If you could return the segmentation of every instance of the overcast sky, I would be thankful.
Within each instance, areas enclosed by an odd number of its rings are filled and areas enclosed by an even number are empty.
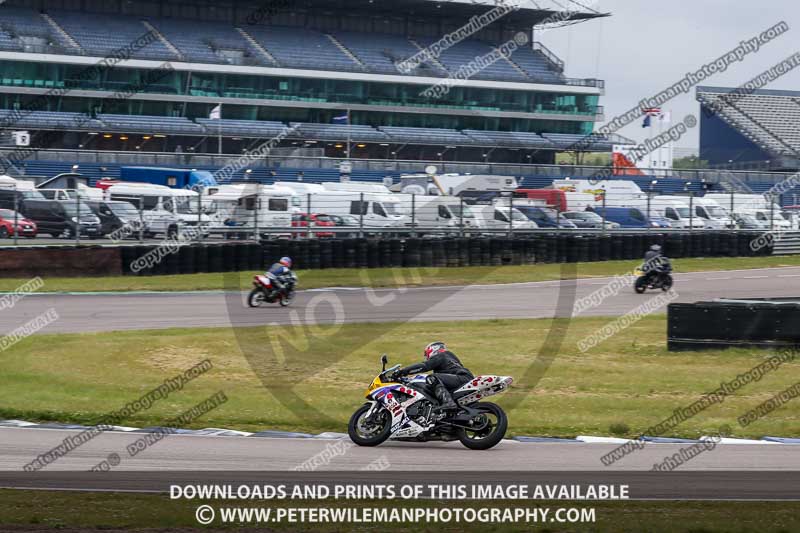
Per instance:
[[[566,74],[571,77],[605,79],[606,95],[600,98],[608,120],[628,110],[643,98],[654,95],[700,67],[735,47],[740,41],[754,37],[780,21],[786,21],[791,30],[767,44],[760,51],[729,67],[726,72],[709,77],[702,85],[721,86],[739,86],[783,59],[800,50],[800,0],[763,0],[759,1],[725,0],[673,0],[667,2],[608,0],[598,0],[595,7],[598,11],[611,13],[611,17],[548,31],[541,36],[542,41],[566,62]],[[689,94],[678,97],[662,107],[671,111],[675,120],[690,113],[698,115],[699,109],[693,88]],[[800,91],[800,67],[765,88]],[[618,132],[641,142],[648,131],[637,121]],[[676,147],[697,149],[699,126],[677,142]]]

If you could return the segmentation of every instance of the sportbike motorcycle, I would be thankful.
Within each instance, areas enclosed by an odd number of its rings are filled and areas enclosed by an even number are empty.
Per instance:
[[[348,434],[354,443],[361,446],[376,446],[389,439],[414,442],[459,440],[466,447],[475,450],[485,450],[497,445],[503,438],[508,428],[508,417],[500,406],[483,400],[488,397],[505,391],[513,381],[513,377],[489,375],[477,376],[452,393],[457,409],[449,412],[440,411],[433,390],[426,382],[426,375],[421,374],[411,377],[400,377],[393,381],[391,376],[401,365],[395,365],[387,370],[388,357],[384,354],[381,358],[382,371],[367,388],[365,395],[368,401],[353,414],[348,425]]]
[[[278,288],[271,277],[266,275],[258,275],[254,276],[253,283],[254,288],[250,291],[247,302],[250,307],[260,307],[266,303],[269,304],[277,302],[282,306],[288,306],[294,298],[295,289],[297,282],[296,274],[290,273],[282,288]]]
[[[636,293],[640,294],[644,293],[647,289],[660,289],[665,292],[670,290],[673,285],[673,279],[671,275],[672,270],[671,266],[666,265],[655,271],[651,272],[649,276],[644,271],[642,267],[636,269],[635,274],[637,278],[634,285],[634,289]]]

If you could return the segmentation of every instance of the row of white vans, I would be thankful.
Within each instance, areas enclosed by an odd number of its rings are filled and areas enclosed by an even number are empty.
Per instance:
[[[427,195],[392,192],[385,185],[349,182],[333,182],[318,184],[298,182],[279,182],[272,185],[243,184],[221,185],[207,189],[202,193],[140,183],[119,183],[108,188],[105,199],[136,201],[141,197],[148,217],[176,215],[188,224],[205,223],[212,228],[232,225],[245,227],[276,228],[290,227],[292,213],[321,213],[357,219],[366,228],[407,227],[412,224],[421,228],[456,228],[500,230],[521,230],[538,228],[537,223],[530,218],[530,207],[546,208],[548,202],[533,197],[525,198],[498,195],[490,205],[466,205],[459,196]],[[577,180],[558,181],[553,184],[554,189],[564,191],[566,201],[562,211],[582,211],[592,209],[612,222],[623,227],[655,227],[725,229],[735,228],[758,229],[773,228],[781,230],[796,229],[797,223],[784,217],[780,207],[758,194],[708,193],[702,197],[651,195],[642,192],[634,182],[618,180],[596,183]]]
[[[318,184],[299,182],[279,182],[272,185],[250,184],[228,184],[209,187],[200,192],[145,183],[110,181],[97,187],[80,186],[78,195],[86,200],[125,201],[138,208],[149,233],[165,233],[178,222],[184,225],[203,225],[211,231],[224,231],[236,227],[291,228],[294,213],[317,213],[345,217],[366,228],[393,228],[413,226],[420,228],[458,228],[463,224],[466,229],[517,230],[535,229],[540,226],[529,216],[531,207],[545,208],[549,202],[533,196],[525,198],[497,194],[490,205],[468,205],[458,196],[393,192],[386,185],[351,182],[333,182]],[[644,194],[633,181],[616,180],[594,183],[587,180],[558,180],[553,183],[554,191],[563,191],[564,202],[558,207],[563,211],[583,211],[590,208],[614,222],[614,216],[628,216],[635,211],[653,220],[663,219],[673,228],[701,228],[722,229],[742,226],[741,221],[748,218],[763,221],[762,226],[788,230],[794,225],[781,215],[781,209],[760,195],[740,194],[734,195],[710,193],[698,198]],[[57,191],[47,198],[65,200],[74,199],[74,192]],[[631,224],[617,223],[623,227],[646,227],[650,222],[637,226],[640,221],[631,219]],[[34,188],[30,182],[17,181],[17,188]]]
[[[659,221],[669,222],[670,227],[684,229],[695,228],[718,229],[729,229],[733,228],[754,229],[776,228],[780,230],[797,229],[797,220],[790,220],[783,216],[783,211],[780,206],[761,194],[727,193],[707,193],[702,196],[651,195],[645,192],[633,181],[613,180],[594,182],[587,180],[554,180],[553,188],[565,192],[568,205],[572,197],[582,204],[587,194],[592,195],[594,201],[592,207],[599,213],[604,206],[609,217],[618,207],[645,214],[652,226],[659,227]]]
[[[235,227],[288,228],[292,226],[292,215],[296,213],[316,213],[346,217],[367,229],[408,227],[412,224],[422,228],[455,228],[462,224],[469,229],[535,229],[537,225],[516,208],[498,203],[493,205],[467,206],[459,197],[392,193],[385,185],[335,182],[318,184],[298,182],[279,182],[272,185],[246,184],[234,184],[209,187],[200,193],[194,191],[140,183],[119,183],[111,185],[104,190],[87,187],[80,193],[98,199],[129,202],[136,206],[141,204],[144,221],[153,233],[161,233],[172,218],[176,216],[185,224],[192,225],[203,224],[213,231]]]

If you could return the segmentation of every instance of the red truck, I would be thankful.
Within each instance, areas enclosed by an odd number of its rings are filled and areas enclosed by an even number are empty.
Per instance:
[[[517,189],[513,195],[515,198],[519,198],[543,200],[548,207],[552,207],[560,211],[566,211],[568,206],[565,192],[558,189]]]
[[[568,211],[582,211],[586,210],[587,206],[594,205],[595,199],[593,195],[582,193],[570,192],[559,189],[517,189],[513,194],[515,198],[533,199],[544,201],[548,207],[551,207],[561,212]]]

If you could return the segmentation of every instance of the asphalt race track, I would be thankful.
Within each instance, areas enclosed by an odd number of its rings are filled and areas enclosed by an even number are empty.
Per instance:
[[[5,334],[53,307],[61,318],[48,326],[45,333],[103,331],[196,326],[244,326],[309,322],[418,321],[501,318],[539,318],[571,315],[573,303],[606,285],[614,278],[595,278],[572,281],[381,290],[345,289],[302,291],[289,311],[274,305],[260,310],[246,308],[243,294],[216,292],[197,293],[77,294],[34,294],[20,300],[11,312],[0,313],[0,334]],[[389,461],[390,472],[437,471],[446,463],[449,471],[520,472],[645,472],[687,444],[650,444],[607,467],[599,459],[619,444],[567,442],[533,443],[506,440],[489,452],[473,452],[456,443],[388,443],[376,448],[348,447],[344,453],[336,454],[320,471],[353,472],[385,456]],[[87,471],[115,453],[121,461],[114,471],[134,472],[191,471],[222,472],[289,471],[338,442],[350,446],[349,440],[171,435],[135,457],[129,457],[125,448],[142,435],[107,431],[46,467],[48,473]],[[677,274],[675,288],[681,302],[720,298],[800,296],[800,267],[789,268]],[[719,444],[712,453],[702,453],[681,469],[717,475],[726,471],[755,472],[800,471],[800,447],[781,444]],[[23,472],[23,466],[42,453],[47,452],[79,430],[0,428],[0,487],[66,488],[71,478],[34,485],[35,478]],[[662,292],[636,295],[629,286],[580,315],[622,315]],[[104,486],[95,476],[93,490],[161,490],[163,484],[142,479],[132,487]],[[673,494],[683,494],[684,487],[675,489]],[[743,486],[732,481],[721,486]],[[559,296],[563,309],[556,310]],[[727,497],[740,498],[740,492]]]
[[[480,471],[607,471],[618,470],[645,471],[688,444],[649,444],[607,467],[599,459],[619,444],[567,442],[528,443],[506,440],[488,452],[471,451],[457,443],[413,443],[389,442],[374,448],[352,446],[348,438],[342,443],[348,447],[341,453],[333,453],[329,464],[320,465],[321,470],[356,471],[385,455],[391,471],[436,471],[447,465],[447,470]],[[170,435],[134,457],[129,457],[125,447],[142,437],[143,433],[105,432],[46,467],[47,471],[87,471],[111,454],[118,454],[121,462],[114,470],[146,470],[289,471],[339,441],[319,438],[276,438]],[[797,445],[771,444],[718,444],[711,452],[698,454],[685,468],[689,470],[752,470],[757,471],[800,470],[800,456]],[[0,471],[9,470],[21,471],[25,464],[61,443],[65,437],[78,434],[80,430],[0,428]]]
[[[710,453],[702,453],[676,472],[650,472],[651,466],[680,451],[682,444],[650,444],[606,468],[599,458],[618,445],[590,443],[524,443],[505,440],[489,452],[471,451],[456,443],[386,443],[376,448],[360,448],[345,440],[171,435],[131,458],[125,448],[143,436],[139,433],[108,432],[101,434],[38,472],[24,472],[23,466],[62,443],[65,438],[80,433],[75,430],[0,428],[0,488],[23,488],[63,490],[166,492],[171,485],[202,484],[236,485],[289,484],[374,484],[378,475],[381,483],[487,484],[628,484],[632,499],[759,500],[798,500],[800,492],[796,482],[800,459],[795,446],[778,444],[720,444]],[[106,458],[115,465],[109,473],[88,471]],[[314,457],[328,458],[308,471],[293,471]],[[384,465],[380,474],[364,468],[377,461]]]
[[[236,327],[279,324],[403,321],[445,321],[502,318],[545,318],[572,315],[573,302],[586,297],[610,283],[614,278],[594,278],[575,281],[557,281],[496,285],[483,285],[397,289],[322,289],[299,292],[289,311],[276,305],[256,309],[246,308],[245,295],[231,292],[102,294],[33,294],[17,302],[12,312],[0,313],[0,334],[6,334],[51,308],[56,310],[60,318],[43,329],[43,333],[83,332],[182,327]],[[678,295],[677,302],[691,302],[718,298],[771,297],[800,296],[800,267],[676,274],[674,290]],[[636,295],[630,285],[595,307],[582,312],[580,316],[617,316],[629,312],[647,300],[660,295],[661,291],[650,291],[643,295]],[[560,294],[561,304],[567,309],[557,309]]]

